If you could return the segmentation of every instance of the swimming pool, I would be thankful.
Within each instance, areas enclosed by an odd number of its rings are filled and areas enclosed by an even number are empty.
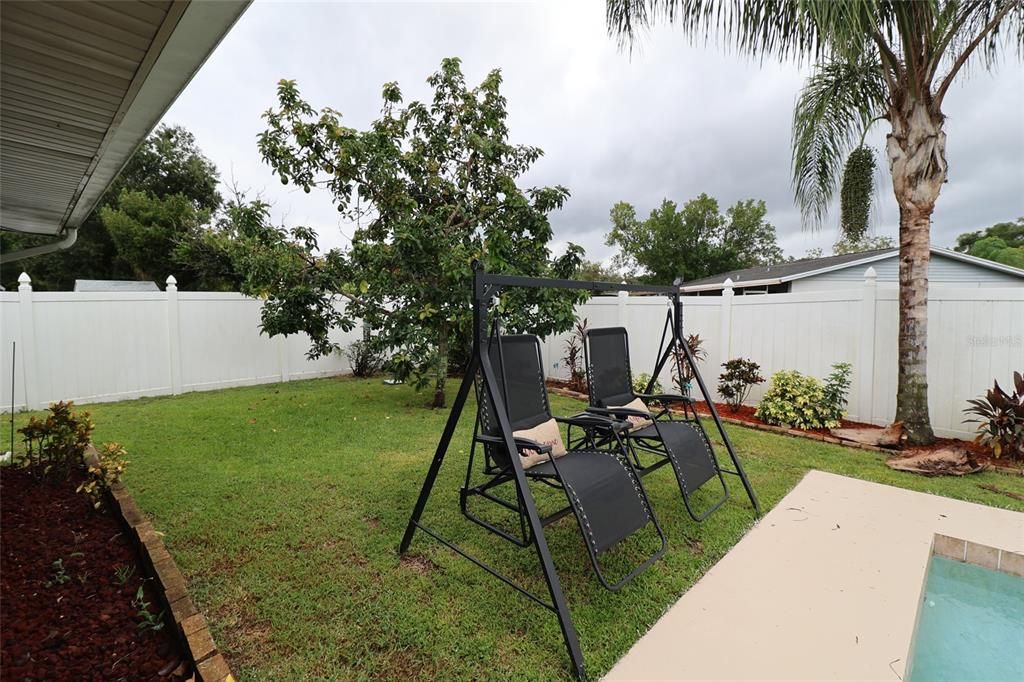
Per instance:
[[[1001,680],[1024,681],[1024,578],[936,555],[931,557],[915,632],[911,647],[907,679],[913,682],[984,680],[993,682]]]

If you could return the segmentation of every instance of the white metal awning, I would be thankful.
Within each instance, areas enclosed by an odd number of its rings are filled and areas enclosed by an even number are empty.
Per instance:
[[[54,235],[77,226],[89,215],[120,170],[245,9],[251,0],[150,0],[130,2],[83,0],[56,2],[5,0],[0,9],[0,229]]]

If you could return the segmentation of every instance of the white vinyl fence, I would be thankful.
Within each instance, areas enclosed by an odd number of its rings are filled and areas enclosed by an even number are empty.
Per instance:
[[[873,268],[867,271],[861,287],[849,290],[736,296],[729,287],[721,296],[683,297],[685,334],[700,334],[709,357],[699,366],[706,383],[714,392],[722,362],[740,356],[758,362],[766,379],[777,370],[794,369],[823,379],[830,373],[832,363],[851,362],[853,379],[848,409],[850,419],[878,424],[889,424],[895,415],[897,375],[898,291],[895,285],[877,285]],[[1024,288],[968,288],[932,286],[929,303],[928,370],[930,415],[936,432],[942,436],[971,437],[974,425],[962,423],[966,400],[983,394],[995,378],[1004,386],[1012,386],[1012,371],[1024,371]],[[668,307],[664,297],[629,297],[623,293],[617,297],[595,297],[578,309],[578,316],[587,319],[590,327],[625,326],[629,333],[633,374],[653,371]],[[547,339],[543,347],[549,375],[564,378],[568,374],[561,360],[568,334]],[[756,406],[768,382],[752,390],[748,403]],[[666,391],[673,386],[669,367],[658,377]]]
[[[326,376],[350,371],[346,359],[337,353],[311,362],[304,357],[310,345],[305,334],[271,338],[259,332],[261,301],[236,293],[178,292],[173,277],[169,277],[166,292],[32,292],[29,278],[23,274],[18,292],[0,292],[0,402],[4,411],[11,410],[12,342],[16,342],[14,409],[39,409],[54,401],[98,402]],[[359,338],[357,330],[349,333],[337,332],[334,338],[344,346]]]
[[[16,409],[38,409],[53,401],[73,399],[81,403],[125,399],[331,375],[349,371],[347,360],[336,354],[310,362],[304,357],[309,345],[306,335],[272,338],[259,334],[260,301],[234,293],[178,293],[171,277],[165,293],[34,293],[26,280],[16,292],[0,292],[0,402],[4,411],[11,408],[11,341],[17,341],[14,402]],[[722,296],[684,297],[684,332],[700,334],[709,357],[700,365],[706,382],[714,391],[722,361],[742,356],[759,363],[765,376],[782,369],[794,369],[823,379],[834,362],[850,362],[854,368],[848,416],[853,419],[885,425],[894,417],[897,369],[897,288],[893,285],[878,285],[870,268],[862,285],[853,289],[802,293],[735,296],[729,288]],[[933,287],[929,305],[929,395],[932,424],[940,435],[969,437],[974,429],[962,423],[965,400],[983,394],[995,379],[1008,386],[1014,370],[1024,370],[1024,289]],[[653,370],[668,307],[663,297],[631,297],[594,297],[577,311],[592,327],[624,326],[629,330],[634,374]],[[543,348],[548,375],[566,377],[562,360],[567,333],[546,339]],[[334,336],[343,347],[358,338],[358,330]],[[751,391],[750,404],[758,403],[766,384]],[[659,378],[667,390],[673,385],[667,367]]]

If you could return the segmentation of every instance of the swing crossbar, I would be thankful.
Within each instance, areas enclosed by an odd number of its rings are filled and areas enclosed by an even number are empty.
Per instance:
[[[605,282],[574,280],[493,274],[483,272],[480,278],[484,286],[503,288],[513,287],[522,288],[543,288],[569,290],[583,290],[597,293],[604,292],[624,292],[643,293],[659,295],[678,295],[680,291],[680,286],[672,286]]]

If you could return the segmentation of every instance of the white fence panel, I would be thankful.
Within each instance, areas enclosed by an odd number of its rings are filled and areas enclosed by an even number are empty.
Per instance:
[[[259,333],[261,301],[234,294],[179,293],[179,316],[182,365],[182,387],[184,391],[212,389],[235,385],[265,383],[279,381],[287,374],[283,372],[282,351],[283,339],[271,339]]]
[[[26,349],[19,341],[22,337],[19,310],[19,296],[17,292],[0,292],[0,409],[10,412],[12,401],[17,407],[24,404],[23,393],[18,397],[18,387],[23,387],[25,383],[21,354],[25,353]],[[12,396],[12,366],[14,371],[15,396]]]
[[[848,410],[849,418],[879,424],[891,423],[896,411],[898,327],[898,292],[895,285],[878,285],[870,268],[860,288],[799,293],[737,296],[684,297],[684,334],[700,334],[707,356],[700,368],[709,388],[715,390],[723,361],[741,356],[759,363],[765,376],[789,368],[824,379],[836,362],[850,362],[853,371]],[[1008,384],[1014,371],[1024,371],[1024,289],[932,287],[929,306],[929,396],[931,420],[938,435],[973,437],[973,426],[962,423],[966,400],[983,394],[995,378]],[[579,319],[587,318],[590,327],[625,326],[630,333],[633,376],[653,369],[667,308],[663,298],[622,296],[595,298],[577,309]],[[546,339],[544,350],[549,376],[567,377],[562,361],[567,334]],[[768,384],[753,389],[747,403],[756,406]],[[671,388],[671,371],[665,368],[659,378],[664,388]]]
[[[1012,371],[1024,371],[1024,290],[998,290],[1005,294],[993,296],[988,289],[951,289],[937,292],[929,304],[929,331],[928,370],[930,415],[934,423],[950,430],[973,431],[973,424],[962,424],[965,399],[982,395],[996,379],[1005,388],[1012,387]]]
[[[17,342],[13,404],[16,409],[39,409],[56,400],[74,400],[81,403],[108,401],[331,375],[349,371],[348,361],[339,353],[312,361],[305,358],[309,345],[306,334],[272,338],[259,333],[261,301],[235,293],[178,292],[172,277],[165,292],[137,293],[32,292],[29,280],[24,277],[18,292],[0,292],[0,385],[0,401],[5,411],[11,409],[11,364],[12,342]],[[331,338],[344,346],[359,338],[359,329],[347,333],[337,330]]]
[[[6,410],[11,406],[11,343],[17,341],[14,402],[16,409],[42,407],[53,400],[105,401],[329,375],[349,371],[347,360],[338,354],[312,361],[305,358],[309,345],[306,335],[271,338],[259,333],[261,302],[235,293],[178,293],[172,279],[165,293],[35,293],[25,277],[18,292],[0,292],[0,401]],[[760,364],[764,375],[791,368],[823,379],[837,361],[854,365],[848,415],[854,419],[881,424],[890,422],[896,413],[898,297],[895,285],[877,285],[870,268],[861,287],[817,292],[734,296],[728,288],[722,296],[684,297],[684,332],[701,336],[707,356],[701,366],[706,383],[714,390],[723,361],[743,356]],[[932,287],[929,306],[929,401],[933,426],[940,435],[969,437],[974,428],[961,422],[967,399],[983,394],[994,379],[1009,383],[1013,370],[1024,370],[1024,289]],[[649,373],[654,367],[668,309],[665,298],[623,295],[594,297],[576,311],[591,327],[624,326],[629,331],[633,374]],[[548,375],[567,378],[563,358],[569,332],[546,338],[541,346]],[[344,346],[360,338],[360,329],[333,333],[332,338]],[[670,367],[658,377],[666,391],[673,385]],[[755,405],[765,390],[763,385],[751,393],[750,403]]]
[[[732,303],[731,339],[729,343],[729,358],[748,358],[759,364],[765,378],[780,370],[793,369],[818,377],[827,376],[833,363],[846,362],[857,367],[857,325],[859,320],[856,314],[860,301],[859,292],[837,291],[811,294],[796,293],[768,295],[736,296]],[[748,400],[753,404],[759,402],[768,382],[752,389]]]
[[[130,300],[122,293],[33,293],[34,357],[37,390],[34,398],[42,405],[61,400],[71,399],[81,402],[124,399],[169,393],[171,388],[165,296],[160,293],[135,293]]]

